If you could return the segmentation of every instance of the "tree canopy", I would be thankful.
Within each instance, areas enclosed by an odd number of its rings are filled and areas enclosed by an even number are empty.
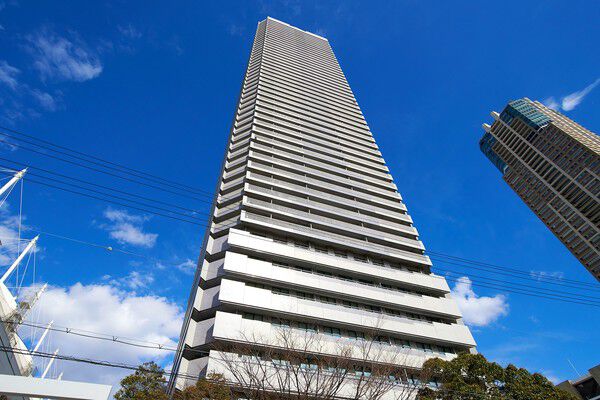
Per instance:
[[[440,386],[437,391],[428,387],[420,389],[417,398],[419,400],[500,399],[513,400],[577,400],[576,397],[555,387],[549,380],[539,373],[532,374],[524,368],[518,368],[511,364],[504,368],[497,363],[489,362],[482,354],[462,354],[450,361],[445,361],[438,358],[427,360],[423,366],[423,375],[432,380],[439,382]]]
[[[205,378],[198,380],[194,386],[190,386],[186,388],[181,392],[177,394],[176,399],[179,400],[203,400],[207,399],[214,400],[229,400],[232,398],[230,389],[227,385],[225,380],[221,374],[210,374]]]
[[[164,376],[164,370],[153,362],[148,362],[143,364],[132,374],[121,380],[121,388],[116,392],[114,396],[116,400],[167,400],[166,387],[166,382]]]

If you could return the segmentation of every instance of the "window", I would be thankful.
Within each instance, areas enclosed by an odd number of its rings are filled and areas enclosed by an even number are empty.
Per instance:
[[[354,368],[355,372],[355,375],[360,377],[361,376],[371,377],[371,371],[369,368],[361,367],[363,366],[358,366]]]
[[[455,352],[455,351],[452,347],[444,346],[438,346],[439,351],[445,353],[450,353],[454,354]]]
[[[273,318],[271,322],[273,325],[278,326],[284,328],[289,328],[290,326],[291,325],[289,320],[277,318]]]
[[[361,262],[367,262],[367,257],[362,255],[356,254],[354,256],[354,260]]]
[[[261,315],[256,314],[252,313],[246,313],[246,312],[242,314],[242,318],[245,319],[253,320],[258,321],[263,321],[263,316]]]
[[[283,367],[291,365],[289,364],[291,363],[287,360],[276,359],[272,359],[272,362],[275,367]]]
[[[425,352],[433,352],[432,346],[430,344],[422,343],[417,343],[417,347],[421,350]]]
[[[377,306],[370,305],[366,305],[365,308],[368,311],[377,313],[381,313],[382,310],[381,307]]]
[[[287,238],[286,237],[282,237],[274,236],[273,239],[274,242],[283,244],[287,244],[288,242]]]
[[[359,307],[358,303],[350,301],[344,300],[342,300],[341,305],[348,308],[359,309]]]
[[[315,301],[315,295],[310,293],[302,292],[297,292],[296,294],[298,298],[303,299]]]
[[[298,241],[294,241],[294,246],[297,247],[307,249],[309,248],[309,244],[308,242]]]
[[[317,331],[315,326],[314,325],[301,322],[299,323],[298,324],[298,328],[307,332],[316,333]]]
[[[315,251],[320,253],[324,253],[327,254],[329,252],[327,248],[323,246],[315,245]]]
[[[331,297],[325,296],[319,296],[319,301],[324,303],[331,304],[336,304],[336,299]]]
[[[324,327],[323,331],[324,331],[325,334],[330,335],[336,337],[341,337],[341,333],[340,329],[331,327]]]
[[[348,258],[346,252],[339,250],[335,250],[334,252],[335,256],[342,258]]]
[[[410,348],[411,346],[409,341],[402,339],[393,338],[392,341],[394,345],[399,346],[403,348]]]
[[[272,291],[272,293],[282,295],[289,295],[289,291],[288,289],[280,288],[273,288]]]
[[[378,335],[380,336],[376,336],[374,341],[381,344],[389,344],[389,338],[386,336]]]

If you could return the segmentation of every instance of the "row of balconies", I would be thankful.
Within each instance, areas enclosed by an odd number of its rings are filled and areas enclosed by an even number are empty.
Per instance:
[[[301,190],[306,193],[321,197],[324,195],[328,196],[332,195],[332,201],[343,201],[354,202],[358,206],[361,204],[372,207],[371,211],[383,210],[398,213],[402,213],[406,212],[406,207],[402,201],[388,200],[375,195],[357,191],[337,185],[333,185],[320,180],[307,177],[303,175],[293,173],[288,171],[266,166],[249,161],[248,166],[251,170],[246,175],[249,180],[252,177],[276,185],[283,185],[287,188],[297,191]],[[253,171],[274,176],[273,178],[253,174]],[[312,189],[306,186],[308,185],[318,189]]]
[[[330,127],[318,122],[312,122],[298,113],[294,115],[288,112],[277,111],[258,100],[257,99],[256,104],[255,112],[260,112],[261,115],[273,118],[279,123],[285,123],[293,127],[300,127],[304,130],[310,130],[318,132],[321,136],[325,135],[347,142],[351,142],[361,147],[359,149],[381,156],[377,146],[372,138],[368,141],[364,139],[358,138],[350,134],[344,129],[340,128]]]
[[[307,99],[310,99],[322,104],[327,104],[346,112],[353,112],[358,115],[362,115],[356,102],[340,102],[337,97],[328,95],[311,90],[304,85],[295,82],[288,77],[268,68],[262,68],[260,78],[261,86],[268,83],[271,87],[276,88],[280,87],[285,89],[289,92],[293,92]]]
[[[381,187],[385,189],[391,189],[396,190],[397,188],[391,179],[385,180],[374,178],[363,173],[356,172],[345,168],[334,166],[332,164],[315,159],[306,157],[302,154],[292,153],[285,148],[286,146],[271,147],[267,145],[253,141],[250,146],[253,150],[262,150],[261,153],[266,153],[265,156],[271,157],[278,156],[277,158],[299,163],[307,164],[312,167],[330,172],[338,175],[344,178],[349,177],[353,180],[363,181],[370,185]],[[279,147],[285,147],[282,149]]]
[[[344,132],[357,138],[373,141],[371,133],[365,125],[361,126],[356,124],[351,120],[343,117],[337,117],[332,113],[324,113],[305,107],[288,102],[283,99],[276,99],[269,96],[259,95],[257,101],[270,107],[276,111],[299,117],[320,124],[324,123],[332,129],[336,130],[340,129]]]
[[[417,251],[411,251],[400,249],[396,247],[350,237],[344,235],[300,225],[282,220],[268,217],[246,211],[242,211],[240,217],[240,221],[247,225],[258,227],[268,231],[271,230],[276,231],[284,235],[289,235],[303,238],[306,240],[313,240],[342,248],[356,249],[365,253],[375,254],[384,258],[391,258],[403,262],[411,262],[423,265],[430,265],[429,257],[422,254],[423,250]]]
[[[286,141],[272,139],[266,135],[255,133],[255,142],[272,146],[278,149],[293,152],[301,155],[323,161],[342,169],[357,172],[363,176],[367,175],[370,177],[388,182],[392,182],[392,176],[386,172],[381,172],[372,168],[362,166],[347,160],[347,158],[343,159],[331,156],[331,151],[326,151],[329,149],[323,149],[323,147],[305,143],[294,139],[286,138]]]
[[[334,205],[330,205],[331,201],[330,197],[325,194],[321,193],[321,197],[324,197],[327,203],[313,200],[313,195],[310,199],[289,194],[248,183],[246,183],[244,191],[248,194],[254,194],[268,197],[267,198],[326,212],[335,215],[362,223],[378,226],[385,230],[395,230],[403,232],[412,225],[412,221],[409,216],[405,214],[401,214],[403,223],[392,222],[385,216],[374,216],[359,212],[363,207],[358,207],[354,210],[348,210],[348,206],[354,206],[347,201]],[[416,228],[410,231],[417,235]],[[383,210],[378,211],[385,213]]]
[[[346,193],[353,193],[353,197],[360,197],[360,193],[365,193],[388,200],[399,202],[403,201],[399,193],[395,191],[381,189],[372,185],[366,184],[348,179],[319,170],[312,168],[270,157],[250,151],[249,154],[248,168],[253,169],[255,166],[264,169],[273,169],[282,173],[301,182],[310,183],[322,182],[321,186],[323,186],[337,191],[342,190]]]
[[[317,56],[309,50],[299,49],[295,49],[289,46],[285,42],[281,42],[275,45],[271,44],[266,44],[265,51],[266,59],[271,65],[285,71],[298,78],[303,79],[309,79],[309,83],[325,86],[329,90],[335,93],[339,93],[340,97],[347,98],[352,96],[352,92],[341,69],[332,54],[327,52]],[[304,50],[307,54],[301,54]]]
[[[302,68],[295,68],[289,61],[275,55],[272,52],[266,51],[261,64],[263,70],[267,70],[271,72],[276,72],[287,81],[306,87],[311,92],[331,96],[346,104],[351,104],[354,99],[353,94],[344,78],[337,81],[320,68],[309,70],[310,66],[305,66],[303,61],[298,61],[303,63]]]
[[[267,46],[262,62],[262,67],[275,72],[282,76],[288,81],[306,87],[312,92],[330,96],[335,96],[338,101],[348,104],[352,104],[354,97],[352,92],[344,77],[337,78],[333,76],[320,66],[311,65],[303,60],[298,62],[303,64],[300,67],[296,66],[288,59],[272,52]]]
[[[282,296],[273,293],[269,290],[247,285],[243,282],[222,279],[218,292],[218,304],[228,305],[247,310],[261,310],[272,315],[302,320],[337,324],[345,326],[352,326],[362,330],[369,330],[375,327],[384,334],[392,333],[412,338],[456,344],[464,346],[475,346],[475,342],[468,328],[461,324],[450,324],[412,320],[404,318],[385,315],[364,310],[350,309],[336,305],[332,305],[288,296]]]
[[[384,288],[362,284],[358,282],[348,281],[337,278],[314,274],[277,266],[271,262],[250,258],[246,255],[227,251],[225,258],[224,265],[222,269],[227,276],[239,276],[244,280],[252,280],[273,285],[294,288],[311,293],[323,294],[337,299],[344,298],[353,301],[375,303],[385,306],[402,309],[421,314],[441,316],[456,319],[461,318],[461,314],[456,304],[451,298],[429,296],[396,291]]]
[[[283,369],[275,364],[276,360],[266,360],[258,359],[253,365],[247,362],[241,362],[233,371],[228,368],[227,364],[241,359],[237,353],[221,352],[211,349],[204,358],[190,360],[182,359],[180,370],[182,374],[193,376],[204,376],[208,374],[218,374],[228,381],[235,382],[239,379],[243,381],[250,382],[252,378],[264,376],[267,381],[261,383],[262,387],[267,388],[276,393],[296,392],[300,393],[309,392],[311,387],[315,387],[317,376],[326,380],[327,372],[308,371],[304,372],[295,368]],[[391,385],[381,390],[377,396],[378,400],[414,399],[419,388],[426,385],[413,379],[406,382],[405,373],[400,373],[400,377],[394,377]],[[332,378],[333,383],[339,382],[339,386],[332,393],[336,399],[351,399],[356,397],[357,387],[361,387],[358,391],[370,391],[377,379],[369,380],[367,385],[356,373],[349,373],[341,380],[338,375]],[[412,365],[413,357],[399,356],[405,361],[397,363],[409,369],[417,368],[422,362]],[[181,390],[193,383],[183,377],[178,377],[176,387]],[[298,381],[290,380],[290,375],[298,372]],[[247,374],[253,368],[259,373]],[[429,355],[429,359],[435,355]]]
[[[239,314],[217,311],[214,318],[205,321],[195,322],[191,328],[193,332],[186,341],[186,345],[195,348],[214,341],[246,342],[251,338],[256,339],[255,345],[267,345],[279,347],[283,347],[283,343],[277,343],[283,334],[291,338],[290,343],[295,343],[299,346],[309,346],[306,350],[319,354],[336,355],[342,348],[351,349],[350,357],[358,360],[366,358],[369,354],[363,354],[363,349],[357,339],[342,338],[330,336],[323,334],[312,334],[302,330],[291,328],[283,328],[268,322],[246,319]],[[446,360],[450,360],[455,357],[454,353],[434,352],[427,352],[413,348],[399,348],[395,346],[374,344],[374,346],[382,346],[376,351],[372,351],[371,361],[380,361],[393,359],[400,365],[418,367],[428,358],[435,356]]]
[[[265,44],[265,54],[267,59],[277,65],[282,65],[284,68],[291,69],[302,75],[307,74],[315,74],[321,77],[335,90],[343,91],[347,94],[351,94],[350,88],[333,54],[330,51],[318,49],[316,52],[314,48],[304,46],[300,47],[292,46],[286,40],[279,40],[269,37]]]
[[[283,96],[285,96],[291,100],[301,102],[310,107],[319,107],[330,112],[335,112],[339,114],[347,115],[352,117],[356,120],[364,120],[363,114],[357,106],[349,108],[341,106],[330,100],[317,97],[309,93],[302,91],[290,86],[285,86],[278,84],[276,80],[268,76],[270,75],[263,75],[260,84],[259,92],[267,90],[272,94]]]
[[[259,96],[266,96],[276,101],[284,102],[291,104],[301,105],[314,110],[319,110],[324,115],[331,115],[351,121],[358,126],[365,126],[368,130],[368,125],[361,114],[357,114],[356,112],[348,112],[340,109],[334,106],[324,105],[323,103],[314,101],[307,101],[305,96],[300,96],[290,91],[283,89],[279,91],[273,89],[268,85],[261,84],[259,91]]]
[[[377,240],[385,243],[391,246],[396,246],[407,249],[415,249],[419,251],[424,251],[424,247],[422,243],[417,240],[417,233],[415,228],[409,227],[404,227],[402,234],[406,236],[395,235],[383,232],[379,230],[341,221],[338,219],[331,218],[309,212],[301,211],[294,208],[284,206],[244,196],[243,204],[245,209],[262,211],[264,213],[268,213],[273,216],[276,215],[283,219],[289,219],[303,223],[308,223],[312,226],[326,227],[330,231],[338,232],[342,235],[358,235]]]
[[[443,277],[432,274],[412,271],[405,269],[393,268],[357,260],[353,258],[343,257],[328,253],[319,252],[314,249],[295,246],[265,237],[255,235],[249,232],[234,228],[229,231],[228,236],[217,238],[209,238],[208,252],[213,255],[228,250],[232,250],[246,254],[254,254],[263,257],[272,257],[279,260],[283,259],[297,265],[317,266],[338,273],[344,273],[378,279],[389,283],[438,295],[444,295],[450,292],[449,286]],[[430,266],[431,262],[427,256],[418,258],[412,252],[404,261],[410,264],[419,264],[423,266]],[[208,264],[203,264],[203,270],[208,268]],[[398,258],[393,260],[398,263]],[[209,279],[208,275],[205,279]]]
[[[329,141],[321,138],[317,135],[303,133],[295,129],[289,129],[259,117],[254,122],[254,129],[256,133],[265,134],[288,140],[298,140],[310,146],[320,145],[318,148],[325,150],[331,150],[341,153],[340,156],[350,159],[367,167],[387,172],[388,170],[382,157],[365,154],[347,143]]]

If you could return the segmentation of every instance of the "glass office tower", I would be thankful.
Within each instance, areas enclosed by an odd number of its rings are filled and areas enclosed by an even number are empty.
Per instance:
[[[500,114],[492,112],[494,122],[491,126],[484,124],[485,133],[480,142],[480,149],[500,171],[505,181],[579,260],[599,282],[600,280],[600,137],[561,114],[536,101],[524,98],[510,102]]]

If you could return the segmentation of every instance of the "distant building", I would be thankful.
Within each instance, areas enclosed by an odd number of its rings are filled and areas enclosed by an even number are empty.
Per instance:
[[[574,380],[567,380],[557,385],[557,387],[561,389],[579,396],[582,400],[600,400],[600,365],[597,365],[589,370],[589,373]]]
[[[492,112],[492,116],[495,120],[491,126],[484,124],[485,133],[480,142],[480,149],[500,171],[508,184],[589,271],[600,282],[600,137],[559,113],[538,102],[524,98],[510,102],[500,114]]]

